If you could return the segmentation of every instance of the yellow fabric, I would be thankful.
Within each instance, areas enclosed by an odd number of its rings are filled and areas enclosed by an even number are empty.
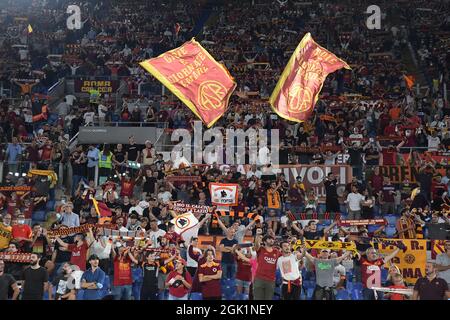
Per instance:
[[[278,191],[276,191],[272,193],[270,189],[267,192],[267,196],[268,208],[273,209],[280,209],[281,207],[281,199],[280,195]]]
[[[0,223],[0,250],[8,248],[11,238],[12,227],[10,226],[6,226],[2,223]]]
[[[50,186],[51,188],[55,186],[58,180],[57,176],[55,172],[51,170],[42,170],[32,169],[34,170],[30,170],[27,175],[30,177],[34,175],[48,176],[50,179]]]

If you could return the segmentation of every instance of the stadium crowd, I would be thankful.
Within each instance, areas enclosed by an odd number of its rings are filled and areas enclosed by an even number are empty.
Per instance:
[[[18,101],[2,96],[0,104],[0,158],[4,175],[0,180],[0,299],[96,300],[101,299],[250,299],[319,300],[342,299],[364,300],[449,299],[450,267],[449,217],[450,171],[449,165],[450,115],[444,84],[448,83],[448,17],[437,23],[428,10],[445,11],[446,2],[407,1],[427,10],[405,13],[401,23],[388,19],[389,13],[402,12],[406,2],[390,2],[382,30],[368,30],[365,25],[365,2],[338,4],[333,1],[302,6],[256,1],[229,1],[215,6],[203,1],[113,1],[80,3],[83,14],[82,30],[66,30],[66,1],[36,1],[24,12],[23,1],[11,1],[1,15],[0,28],[6,36],[1,39],[2,83]],[[292,182],[282,174],[272,174],[270,166],[254,166],[243,172],[232,166],[226,171],[217,164],[194,164],[177,169],[149,141],[139,146],[131,135],[128,145],[70,145],[81,126],[118,122],[124,125],[167,123],[167,132],[179,128],[192,129],[195,118],[181,103],[148,90],[158,82],[137,65],[140,61],[156,56],[189,40],[207,12],[214,18],[205,25],[201,43],[230,70],[239,85],[226,113],[216,127],[280,129],[280,164],[301,165],[351,165],[353,178],[340,191],[339,177],[331,173],[323,179],[324,198],[299,175]],[[301,36],[310,31],[317,42],[351,64],[352,70],[342,70],[328,76],[311,120],[298,124],[284,120],[269,111],[267,99]],[[394,260],[403,247],[398,241],[390,242],[399,247],[387,255],[381,255],[372,244],[378,238],[443,240],[443,251],[425,265],[425,273],[413,284],[407,282]],[[61,78],[91,77],[117,79],[127,84],[127,93],[118,104],[109,96],[92,93],[88,99],[69,94],[36,122],[49,88]],[[239,183],[239,202],[231,211],[243,213],[242,217],[214,215],[209,182]],[[198,235],[185,242],[170,221],[177,216],[176,202],[210,207],[210,213],[194,213],[199,222]],[[404,56],[410,42],[429,81],[424,91],[406,82],[407,67]],[[131,239],[106,235],[93,198],[106,204],[112,214],[107,228],[140,235]],[[414,179],[393,182],[381,171],[386,166],[416,167]],[[355,242],[356,250],[309,249],[308,241]],[[384,219],[385,224],[341,226],[337,216],[350,220]],[[374,292],[371,288],[412,289],[412,294]],[[200,239],[207,236],[221,236],[217,244],[204,246]],[[8,254],[27,253],[18,260],[7,259]],[[78,233],[65,234],[64,229],[78,227]],[[330,219],[313,219],[319,215],[332,214]],[[14,17],[30,15],[26,23]],[[67,54],[67,45],[80,46]],[[27,32],[26,25],[33,25],[33,32]],[[55,61],[47,55],[62,55]],[[175,176],[188,176],[193,179],[179,179]]]

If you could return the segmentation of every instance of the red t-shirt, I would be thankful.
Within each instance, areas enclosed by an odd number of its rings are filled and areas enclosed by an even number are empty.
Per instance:
[[[220,279],[211,280],[206,282],[201,282],[201,288],[202,296],[207,298],[210,297],[221,297],[221,288]],[[202,264],[198,269],[198,274],[209,275],[216,275],[221,269],[222,271],[220,263],[213,261],[212,265],[207,267],[207,263]]]
[[[405,296],[401,294],[395,293],[391,293],[390,298],[388,299],[393,300],[405,300]],[[407,289],[407,287],[403,285],[392,285],[387,288],[396,289]]]
[[[180,298],[185,296],[189,291],[189,289],[185,287],[181,280],[175,280],[175,282],[170,285],[169,290],[169,294],[175,297],[176,297]],[[167,277],[166,282],[169,282],[173,277],[174,279],[177,275],[181,275],[176,270],[172,271],[171,271]],[[192,284],[192,278],[189,272],[185,272],[184,277],[186,282],[188,282],[191,286]]]
[[[30,239],[32,236],[32,230],[30,226],[25,224],[21,225],[16,225],[12,226],[12,238],[20,238],[18,237]]]
[[[368,261],[364,256],[361,260],[361,265],[362,283],[364,288],[381,287],[381,268],[384,264],[384,262],[381,258],[374,261]]]
[[[69,244],[68,249],[72,254],[71,257],[70,263],[74,265],[76,265],[81,269],[79,270],[85,271],[86,269],[87,252],[89,247],[88,246],[87,242],[85,242],[80,246],[75,245],[77,244]]]
[[[383,165],[396,165],[397,159],[397,153],[394,149],[394,151],[392,151],[388,149],[384,149],[382,150],[383,160]]]
[[[251,264],[242,260],[238,258],[237,261],[237,266],[236,279],[243,281],[251,281],[252,279]]]
[[[120,259],[118,255],[114,259],[114,274],[113,285],[116,286],[132,285],[133,281],[132,280],[131,259],[127,256],[121,258],[123,259]]]
[[[134,182],[130,180],[131,181],[125,181],[123,178],[121,185],[121,189],[120,196],[125,196],[132,197],[133,195],[134,186]]]
[[[275,282],[276,276],[277,259],[281,256],[280,250],[274,249],[269,253],[263,246],[257,252],[258,267],[256,272],[255,279],[258,279]]]
[[[178,244],[179,241],[182,240],[181,236],[177,233],[173,231],[169,231],[163,236],[168,239],[169,243],[174,244]]]
[[[372,185],[373,188],[375,192],[381,191],[383,184],[383,176],[381,175],[373,175],[371,179]]]

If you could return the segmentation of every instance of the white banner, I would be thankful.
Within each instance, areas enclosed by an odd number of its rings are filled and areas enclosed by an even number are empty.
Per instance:
[[[191,238],[198,235],[198,228],[197,226],[199,222],[192,212],[188,212],[184,214],[180,215],[175,218],[171,220],[171,223],[175,225],[175,232],[179,234],[188,245],[191,239]]]
[[[236,206],[238,203],[238,184],[211,183],[209,185],[211,197],[211,201],[212,205],[221,206]]]

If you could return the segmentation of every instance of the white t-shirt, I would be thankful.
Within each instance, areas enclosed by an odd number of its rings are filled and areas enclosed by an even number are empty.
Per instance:
[[[163,237],[166,233],[164,230],[160,229],[156,230],[158,231],[151,231],[153,230],[148,231],[148,234],[150,239],[152,243],[151,247],[153,248],[157,248],[160,247],[159,242],[158,244],[158,239],[159,237]]]
[[[346,271],[345,267],[341,264],[340,264],[336,266],[334,270],[333,279],[334,286],[335,286],[339,283],[341,275],[345,276],[346,272]]]
[[[347,197],[347,201],[349,205],[350,210],[354,211],[358,211],[361,210],[361,206],[360,202],[363,201],[364,201],[364,196],[359,193],[349,193]]]
[[[92,254],[96,254],[99,258],[100,259],[108,259],[110,256],[112,246],[110,242],[108,241],[107,237],[103,237],[106,245],[105,247],[102,246],[99,240],[98,240],[94,242],[93,243],[90,249],[90,253]]]
[[[248,179],[249,179],[254,176],[255,176],[259,179],[261,178],[262,172],[259,170],[254,171],[256,172],[251,171],[247,172],[246,176],[247,178]]]
[[[101,104],[99,104],[98,109],[98,114],[100,118],[105,118],[106,116],[106,112],[108,111],[107,107]]]
[[[440,143],[440,139],[441,138],[437,137],[428,136],[428,149],[431,150],[437,150]]]
[[[280,257],[277,262],[277,268],[280,270],[282,278],[287,281],[293,281],[298,279],[301,278],[301,274],[299,270],[299,266],[298,261],[296,255],[292,254],[288,256],[287,257],[283,256]]]
[[[85,113],[83,117],[84,119],[86,124],[92,123],[94,122],[94,118],[95,114],[94,112],[89,112]]]
[[[170,201],[171,197],[172,197],[172,193],[168,191],[164,191],[166,192],[158,193],[158,200],[160,200],[164,203],[168,203],[166,202]]]
[[[187,255],[187,267],[194,267],[194,268],[198,267],[198,262],[191,258],[188,250]],[[202,252],[199,248],[195,248],[195,246],[193,249],[194,253],[198,253],[201,254]]]
[[[73,103],[76,99],[77,98],[73,95],[66,95],[65,97],[67,104],[70,104],[68,105],[73,106]]]

